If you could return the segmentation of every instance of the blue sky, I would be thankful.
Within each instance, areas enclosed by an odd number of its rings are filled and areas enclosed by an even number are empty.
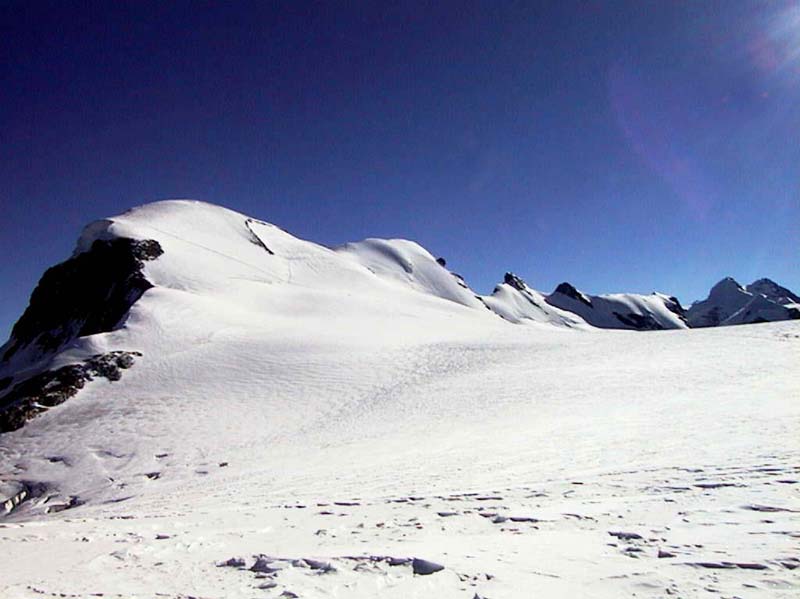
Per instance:
[[[202,2],[132,3],[0,2],[0,282],[0,337],[7,334],[44,269],[69,256],[82,225],[151,200],[192,197],[218,203],[278,224],[298,236],[331,245],[371,236],[411,238],[442,256],[480,292],[487,292],[511,269],[544,292],[565,280],[590,293],[659,290],[676,294],[685,303],[705,296],[712,283],[729,274],[744,283],[765,275],[797,291],[800,236],[800,5],[799,1],[463,2]]]

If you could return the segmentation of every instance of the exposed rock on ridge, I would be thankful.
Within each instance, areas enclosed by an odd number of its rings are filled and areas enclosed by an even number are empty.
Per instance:
[[[624,293],[590,296],[580,291],[568,283],[561,283],[546,299],[548,304],[579,315],[587,322],[596,327],[602,328],[644,330],[681,329],[687,327],[681,304],[675,297],[657,293],[648,295]]]
[[[8,361],[23,348],[34,346],[42,354],[56,351],[74,338],[113,330],[127,314],[130,308],[152,285],[142,274],[143,263],[157,258],[164,253],[158,241],[116,238],[107,240],[96,239],[87,251],[81,252],[46,271],[31,296],[29,306],[13,328],[9,342],[2,349],[1,360]]]
[[[788,289],[776,283],[768,278],[761,278],[746,286],[746,290],[750,293],[763,295],[769,300],[782,305],[800,304],[800,297]]]
[[[121,371],[129,368],[135,363],[135,358],[143,355],[138,352],[115,351],[93,356],[82,363],[69,365],[53,370],[40,373],[14,386],[0,401],[0,433],[12,431],[20,428],[29,420],[50,408],[60,404],[72,397],[89,381],[98,376],[116,382],[122,377]]]
[[[553,294],[559,293],[576,300],[591,308],[592,304],[591,300],[584,294],[579,291],[573,286],[567,282],[563,282],[556,287]]]

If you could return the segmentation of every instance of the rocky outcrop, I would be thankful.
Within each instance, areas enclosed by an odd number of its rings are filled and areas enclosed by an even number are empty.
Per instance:
[[[527,287],[526,283],[518,276],[511,272],[506,272],[504,276],[504,283],[510,286],[519,291],[526,291]]]
[[[601,328],[626,329],[644,331],[687,328],[682,306],[676,297],[657,293],[648,295],[625,293],[608,294],[592,296],[583,293],[568,283],[562,283],[546,299],[548,304],[578,315],[591,325]]]
[[[686,312],[684,308],[678,299],[674,296],[660,296],[664,301],[665,306],[672,312],[680,317],[685,320]]]
[[[619,321],[631,329],[640,330],[662,330],[665,328],[660,324],[649,314],[639,314],[631,312],[624,314],[614,311],[613,314]]]
[[[52,407],[61,404],[78,393],[86,383],[97,377],[105,378],[110,381],[116,381],[120,379],[124,370],[133,366],[136,357],[142,356],[140,352],[114,351],[109,353],[95,355],[80,364],[73,364],[40,373],[17,384],[0,399],[0,433],[12,431],[20,428],[29,420]]]
[[[152,285],[142,274],[143,263],[157,258],[164,253],[158,241],[116,238],[95,240],[87,251],[81,252],[46,271],[31,296],[29,306],[13,328],[9,342],[0,349],[0,360],[8,361],[24,348],[36,348],[39,357],[57,351],[74,338],[113,330],[126,316],[130,308]]]
[[[444,569],[444,566],[435,562],[419,558],[413,558],[412,565],[413,573],[419,575],[431,575]]]
[[[256,223],[262,225],[269,226],[269,224],[252,218],[248,218],[245,222],[245,226],[247,229],[249,234],[249,238],[252,243],[260,247],[266,251],[270,255],[275,255],[274,253],[252,229],[251,224]]]
[[[502,282],[495,287],[491,295],[479,298],[487,308],[503,319],[513,323],[533,322],[548,323],[558,326],[568,327],[586,325],[585,321],[575,314],[548,305],[544,297],[539,292],[528,286],[522,278],[512,272],[506,272]]]
[[[567,282],[563,282],[556,287],[553,294],[561,294],[578,301],[590,308],[592,307],[591,299]]]

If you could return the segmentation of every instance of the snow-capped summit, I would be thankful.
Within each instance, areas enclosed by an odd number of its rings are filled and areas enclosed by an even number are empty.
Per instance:
[[[492,294],[481,298],[488,308],[506,320],[513,323],[534,322],[542,322],[565,327],[588,327],[586,321],[575,313],[548,304],[544,295],[527,285],[525,281],[513,273],[507,272],[504,277],[504,282],[496,286]]]
[[[489,297],[478,297],[446,264],[412,241],[371,239],[332,249],[297,238],[274,225],[202,202],[172,201],[151,204],[87,226],[70,258],[46,272],[6,346],[0,364],[0,516],[3,520],[1,597],[120,595],[237,597],[263,591],[265,596],[374,597],[464,597],[465,573],[478,584],[469,595],[527,597],[533,588],[545,596],[582,596],[598,586],[604,599],[642,594],[643,581],[630,579],[630,554],[649,559],[647,587],[659,592],[678,570],[649,543],[649,532],[673,521],[665,546],[687,563],[743,559],[741,569],[720,568],[734,594],[757,559],[759,582],[772,571],[778,585],[787,566],[785,539],[774,534],[753,558],[739,553],[756,510],[770,511],[777,530],[791,527],[789,485],[763,486],[764,470],[791,476],[793,430],[785,424],[797,419],[792,348],[798,345],[797,324],[781,323],[756,328],[642,333],[600,330],[589,323],[616,328],[679,328],[682,307],[672,295],[587,295],[565,284],[547,298],[510,271]],[[716,515],[720,484],[731,504],[754,507],[719,514],[717,527],[698,527],[673,515],[688,509]],[[708,585],[698,567],[680,567],[680,589],[692,597]],[[628,497],[635,509],[621,522],[617,506]],[[758,294],[752,308],[781,307]],[[613,551],[602,540],[610,535],[622,541]],[[475,543],[488,549],[475,560]]]
[[[593,296],[583,293],[568,283],[561,283],[545,300],[552,306],[578,314],[591,325],[602,328],[645,330],[676,329],[687,328],[680,304],[674,297],[656,293],[650,295],[628,294],[612,294]]]
[[[177,369],[175,356],[215,338],[239,344],[255,335],[274,343],[303,337],[300,331],[309,331],[317,344],[349,342],[358,344],[375,337],[390,345],[423,338],[440,341],[456,338],[466,330],[504,326],[458,275],[451,273],[426,250],[412,241],[370,239],[332,249],[295,237],[276,226],[221,207],[197,201],[168,200],[145,205],[86,226],[71,257],[46,272],[6,344],[0,348],[0,430],[20,428],[27,420],[61,403],[97,377],[118,380],[136,361],[162,360]],[[224,355],[226,342],[216,341],[214,351]]]
[[[269,344],[294,343],[307,332],[318,345],[346,343],[359,346],[379,338],[385,347],[420,340],[439,343],[504,330],[510,322],[584,329],[601,328],[648,330],[687,328],[685,313],[675,296],[620,294],[591,296],[564,282],[548,297],[527,285],[520,277],[508,271],[490,296],[480,297],[439,259],[411,240],[369,239],[332,249],[295,237],[276,226],[219,206],[188,200],[172,200],[143,205],[118,216],[93,222],[84,229],[70,258],[46,271],[7,343],[0,348],[0,430],[13,430],[68,399],[93,380],[129,378],[139,362],[158,361],[169,371],[180,370],[178,356],[208,344],[215,357],[228,351],[237,356],[257,336]],[[792,300],[797,296],[766,279],[754,282],[755,295],[728,277],[714,286],[708,300],[694,305],[687,314],[692,327],[790,319],[800,315],[800,310],[770,299]],[[216,371],[206,364],[201,375],[186,365],[185,375],[201,379]]]
[[[745,288],[731,277],[726,277],[713,286],[707,299],[694,303],[687,312],[688,323],[693,327],[704,327],[786,320],[800,317],[800,312],[792,307],[783,305],[771,298],[783,296],[786,300],[793,295],[790,291],[777,285],[768,279],[762,279]],[[767,291],[762,295],[761,290]]]

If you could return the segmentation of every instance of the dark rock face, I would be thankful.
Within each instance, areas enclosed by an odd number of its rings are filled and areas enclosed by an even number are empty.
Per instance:
[[[460,274],[451,272],[450,274],[454,277],[458,285],[465,289],[469,289],[469,287],[466,282],[465,280]]]
[[[674,296],[669,296],[664,302],[665,306],[672,312],[680,317],[685,320],[686,312],[679,300]]]
[[[533,299],[525,281],[520,277],[511,272],[506,272],[504,276],[504,283],[520,292],[520,295],[529,303],[540,310],[544,310],[538,302]],[[495,288],[496,293],[500,288]]]
[[[751,293],[764,295],[768,299],[782,305],[793,303],[800,303],[800,297],[788,289],[767,278],[762,278],[746,286],[746,290]]]
[[[676,315],[688,326],[688,321],[685,308],[683,306],[680,302],[676,296],[670,296],[663,300],[666,308]]]
[[[443,267],[446,267],[446,259],[442,257],[438,257],[436,260],[437,264],[438,264]]]
[[[513,273],[507,271],[504,276],[504,283],[520,291],[525,291],[526,285],[524,281],[519,277]]]
[[[142,355],[138,352],[115,351],[105,354],[98,354],[86,360],[81,364],[67,365],[55,370],[42,372],[14,386],[0,401],[0,433],[19,429],[29,420],[51,407],[61,404],[74,395],[96,376],[103,377],[114,382],[121,378],[121,371],[132,366],[136,358]]]
[[[113,330],[125,316],[131,307],[152,284],[142,275],[143,262],[155,259],[164,253],[158,241],[118,238],[110,240],[96,240],[88,251],[79,254],[47,270],[32,294],[28,308],[13,328],[11,338],[1,359],[8,360],[22,348],[34,344],[44,351],[55,351],[74,338]]]
[[[265,225],[268,224],[251,218],[248,218],[245,223],[245,225],[249,233],[251,243],[252,243],[261,247],[270,255],[275,255],[274,253],[261,239],[252,229],[250,225],[254,223]]]
[[[642,315],[634,313],[630,313],[626,315],[621,314],[617,312],[613,312],[614,316],[624,324],[638,330],[663,330],[664,327],[657,322],[652,316],[648,314]]]
[[[710,327],[719,326],[722,321],[726,317],[726,313],[723,313],[721,308],[719,306],[715,306],[699,318],[694,318],[689,324],[694,328]]]
[[[567,282],[563,282],[556,287],[554,293],[560,293],[581,302],[591,308],[592,306],[591,301],[585,295],[580,292],[573,286]]]

